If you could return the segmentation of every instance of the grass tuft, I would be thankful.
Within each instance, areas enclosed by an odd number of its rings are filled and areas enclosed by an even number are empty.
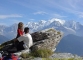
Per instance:
[[[47,58],[53,54],[53,52],[51,50],[47,49],[41,49],[34,51],[30,54],[35,57]]]

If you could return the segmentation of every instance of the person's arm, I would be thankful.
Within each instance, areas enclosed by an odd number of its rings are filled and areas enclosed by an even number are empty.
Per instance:
[[[21,36],[16,39],[20,42],[24,40],[24,36]]]

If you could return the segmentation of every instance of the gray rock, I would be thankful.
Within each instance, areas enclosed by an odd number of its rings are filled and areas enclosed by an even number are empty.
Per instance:
[[[39,32],[33,33],[32,35],[34,43],[34,44],[31,49],[32,49],[32,51],[40,49],[49,49],[53,51],[57,50],[56,49],[56,47],[60,41],[63,36],[63,33],[56,30],[52,28],[44,30],[43,30]],[[37,35],[36,36],[36,34],[37,34]]]

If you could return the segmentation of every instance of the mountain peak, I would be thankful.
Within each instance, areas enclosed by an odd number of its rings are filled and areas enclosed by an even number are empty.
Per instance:
[[[57,21],[61,23],[63,25],[65,22],[65,20],[63,20],[56,18],[54,18],[48,21],[52,22]]]
[[[82,32],[83,34],[83,25],[78,22],[70,20],[64,20],[56,18],[53,18],[49,20],[42,20],[38,22],[32,22],[34,21],[29,22],[28,21],[26,25],[25,23],[25,27],[29,27],[31,32],[34,32],[39,31],[43,29],[52,28],[52,27],[65,33],[64,35],[73,34],[75,34],[81,36],[83,35]],[[15,37],[16,33],[17,29],[16,31],[17,27],[17,24],[13,24],[12,26],[6,27],[0,25],[0,34],[4,34],[4,36],[11,37],[8,35],[14,35]],[[10,32],[13,31],[12,33]]]
[[[42,23],[46,23],[46,21],[44,20],[39,21]]]

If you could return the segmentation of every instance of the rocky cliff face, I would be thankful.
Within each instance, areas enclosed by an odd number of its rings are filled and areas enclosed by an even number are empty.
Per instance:
[[[52,28],[44,30],[43,30],[39,32],[34,32],[36,33],[31,34],[33,38],[34,44],[32,48],[32,50],[45,49],[51,49],[53,51],[57,50],[56,49],[56,47],[60,41],[63,36],[63,33],[56,30]]]

